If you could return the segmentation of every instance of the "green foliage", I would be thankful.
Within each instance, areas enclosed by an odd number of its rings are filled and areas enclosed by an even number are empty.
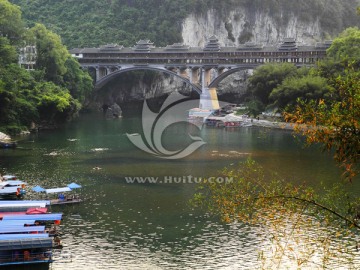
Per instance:
[[[332,35],[336,34],[346,27],[359,23],[354,8],[357,0],[347,0],[343,1],[333,0],[304,0],[300,1],[294,0],[221,0],[179,0],[175,1],[167,0],[58,0],[48,1],[40,0],[10,0],[20,6],[27,23],[30,27],[38,22],[44,24],[47,28],[61,36],[64,42],[69,48],[80,47],[95,47],[108,43],[117,43],[127,46],[133,46],[139,39],[150,38],[158,47],[182,41],[181,26],[184,19],[190,14],[197,16],[205,14],[208,10],[213,9],[226,21],[231,11],[238,7],[242,8],[246,14],[253,14],[258,11],[272,16],[278,24],[279,29],[287,25],[294,14],[302,21],[307,22],[317,17],[325,33]],[[247,42],[252,34],[247,30],[239,37],[234,37],[229,30],[229,39],[234,40],[239,39]]]
[[[0,38],[0,65],[4,66],[9,64],[14,63],[17,61],[17,56],[16,49],[12,46],[11,46],[9,41],[7,38],[1,37]]]
[[[347,29],[340,34],[333,42],[330,48],[328,49],[327,54],[328,57],[333,59],[336,61],[347,61],[345,62],[353,61],[360,61],[360,32],[359,28],[355,27]]]
[[[90,94],[93,87],[92,79],[89,73],[83,71],[79,63],[73,57],[68,57],[65,63],[66,72],[63,77],[64,82],[64,86],[70,91],[71,96],[78,100],[79,102],[83,103]]]
[[[263,112],[265,108],[263,103],[258,100],[254,99],[246,103],[246,107],[247,105],[249,115],[254,117],[254,118],[256,117]]]
[[[61,122],[65,120],[70,116],[77,112],[80,108],[80,103],[71,97],[71,96],[67,89],[58,86],[51,82],[45,82],[38,84],[34,90],[39,93],[39,99],[37,105],[37,110],[38,108],[40,118],[48,122],[52,123]]]
[[[313,100],[309,102],[298,100],[298,104],[294,111],[287,112],[285,115],[287,121],[296,123],[295,130],[306,136],[308,144],[320,143],[325,150],[335,150],[334,158],[344,170],[344,175],[350,180],[359,172],[360,146],[360,71],[356,71],[351,66],[344,71],[344,75],[339,76],[335,79],[334,86],[336,93],[335,98],[331,99],[321,100],[317,102]]]
[[[288,63],[276,64],[270,63],[261,66],[256,69],[253,74],[249,79],[248,91],[252,94],[251,95],[261,102],[262,104],[267,105],[269,104],[269,97],[271,92],[282,83],[284,79],[296,76],[297,72],[297,68],[292,64]]]
[[[24,32],[24,26],[23,22],[21,18],[21,12],[19,8],[8,1],[6,0],[0,0],[0,35],[4,37],[8,38],[11,43],[17,43],[21,37],[23,32]]]
[[[22,28],[21,14],[19,8],[5,1],[0,1],[0,28],[8,33],[0,38],[0,124],[3,130],[11,132],[18,131],[34,124],[43,125],[51,125],[63,122],[75,115],[81,107],[81,102],[85,101],[87,96],[92,89],[92,80],[88,73],[84,72],[76,60],[71,57],[66,48],[61,42],[60,37],[47,29],[42,24],[36,24],[30,31]],[[19,47],[15,47],[18,43],[20,47],[26,44],[36,44],[37,54],[36,70],[28,71],[20,67],[17,63],[18,56],[16,52]],[[12,20],[11,24],[6,20]]]
[[[344,175],[351,180],[354,176],[360,172],[359,165],[360,149],[360,79],[359,56],[360,58],[359,44],[360,30],[357,28],[351,28],[344,31],[339,37],[335,39],[328,51],[329,55],[329,59],[319,65],[318,73],[325,77],[334,90],[325,99],[308,101],[298,100],[298,104],[294,110],[289,110],[285,113],[285,117],[288,121],[296,123],[296,131],[306,136],[308,144],[319,143],[327,150],[335,150],[334,158],[344,170]]]
[[[303,100],[318,100],[325,97],[329,95],[330,89],[326,80],[324,77],[308,75],[300,78],[295,77],[291,77],[287,78],[283,81],[281,85],[272,90],[269,99],[274,102],[272,106],[280,108],[284,108],[287,106],[294,106],[296,103],[296,101],[299,97]]]
[[[59,36],[46,29],[44,25],[37,24],[32,28],[30,29],[30,33],[33,35],[37,50],[36,69],[43,69],[45,72],[45,79],[51,81],[58,83],[62,83],[62,77],[66,72],[65,62],[70,56],[65,46],[62,45],[61,40]]]

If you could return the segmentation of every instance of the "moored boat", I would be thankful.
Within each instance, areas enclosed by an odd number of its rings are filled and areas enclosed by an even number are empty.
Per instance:
[[[65,187],[64,187],[48,189],[45,189],[39,186],[33,188],[33,191],[40,192],[44,192],[47,194],[56,194],[58,198],[50,199],[50,205],[63,205],[74,204],[82,202],[82,199],[76,194],[66,195],[67,192],[71,192],[75,189],[81,188],[81,186],[75,183],[72,183]]]
[[[37,207],[33,208],[29,208],[24,212],[0,212],[0,266],[39,264],[48,264],[53,262],[52,250],[59,247],[61,245],[56,232],[54,234],[54,228],[55,224],[59,224],[62,217],[62,213],[47,213],[47,208],[43,207]],[[48,205],[48,201],[14,201],[0,201],[0,206],[3,208],[9,207],[20,206]]]

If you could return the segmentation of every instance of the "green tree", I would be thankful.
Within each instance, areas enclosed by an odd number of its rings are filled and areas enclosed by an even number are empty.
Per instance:
[[[328,84],[332,85],[333,89],[331,95],[326,98],[319,101],[314,101],[307,102],[299,100],[295,110],[286,112],[284,117],[287,121],[295,123],[296,131],[306,136],[307,144],[320,143],[326,150],[334,150],[334,158],[344,170],[344,175],[351,180],[355,175],[359,173],[360,137],[360,72],[358,60],[360,56],[359,41],[360,43],[360,30],[356,28],[347,29],[335,39],[328,51],[329,60],[320,65],[320,74],[327,75]]]
[[[265,107],[270,103],[269,98],[272,91],[282,83],[285,78],[294,77],[297,75],[297,70],[296,66],[290,63],[286,63],[278,64],[269,63],[261,66],[256,69],[253,74],[249,79],[248,91],[253,98],[259,100]]]
[[[342,32],[333,42],[331,46],[327,51],[327,56],[332,59],[336,61],[345,62],[355,61],[359,62],[360,56],[360,32],[359,28],[355,27],[351,27]]]
[[[7,38],[1,37],[0,38],[0,65],[5,66],[12,63],[15,63],[17,60],[18,59],[15,47],[12,46]]]
[[[273,106],[278,108],[283,109],[288,106],[293,106],[296,104],[296,100],[299,98],[303,100],[319,100],[320,98],[324,98],[329,95],[330,89],[326,79],[319,76],[308,75],[300,78],[294,77],[286,78],[282,83],[272,91],[269,97],[269,100],[274,101]]]
[[[12,45],[14,43],[18,43],[24,31],[24,25],[21,16],[21,12],[19,7],[10,3],[9,1],[5,0],[0,0],[0,35],[7,38],[11,41]]]
[[[39,113],[40,119],[44,120],[49,123],[54,124],[68,120],[71,116],[78,112],[81,106],[81,105],[78,101],[71,97],[69,91],[65,88],[58,86],[51,82],[43,82],[38,84],[37,84],[34,90],[38,93],[39,98],[37,104],[37,108]]]
[[[77,60],[70,56],[65,62],[66,72],[63,77],[64,85],[70,92],[71,96],[76,99],[80,102],[83,103],[92,91],[93,87],[93,80],[89,74],[89,73],[81,69],[81,67]]]
[[[44,70],[45,74],[45,79],[57,83],[63,83],[62,77],[67,71],[65,66],[66,60],[70,57],[69,53],[64,45],[62,45],[60,37],[47,29],[44,25],[40,24],[36,24],[33,28],[30,29],[34,39],[33,41],[36,45],[37,53],[36,65],[36,69],[40,69]]]
[[[322,99],[317,102],[314,100],[307,102],[303,100],[299,100],[295,110],[285,113],[285,119],[290,122],[295,123],[295,130],[305,136],[308,144],[320,143],[324,149],[335,151],[334,158],[344,170],[344,175],[350,180],[359,172],[360,144],[360,72],[349,66],[344,72],[345,73],[334,80],[335,99]]]

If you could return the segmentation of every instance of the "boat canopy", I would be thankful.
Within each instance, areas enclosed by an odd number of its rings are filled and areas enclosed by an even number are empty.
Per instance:
[[[11,194],[16,193],[18,192],[17,187],[7,187],[5,188],[0,188],[0,194]]]
[[[9,180],[15,180],[18,178],[14,175],[5,175],[1,177],[6,181]]]
[[[35,220],[30,220],[31,219],[27,220],[1,220],[0,222],[0,226],[6,226],[11,225],[15,226],[19,225],[24,226],[26,224],[30,225],[35,223]]]
[[[10,180],[12,181],[8,181],[0,182],[0,186],[20,186],[24,184],[25,185],[28,183],[18,180]]]
[[[39,214],[29,215],[25,214],[15,215],[7,215],[3,217],[3,220],[27,220],[30,218],[39,221],[48,221],[61,220],[62,218],[62,213],[53,213],[51,214]]]
[[[37,200],[39,201],[33,200],[35,201],[27,200],[18,200],[20,201],[12,200],[0,200],[0,205],[9,204],[26,204],[24,203],[36,205],[39,203],[41,204],[44,203],[47,205],[50,205],[50,200]]]
[[[0,204],[0,210],[6,208],[27,208],[42,207],[46,207],[46,202],[40,203],[41,202],[37,203],[16,203]]]
[[[68,187],[72,189],[81,188],[82,186],[73,182],[74,183],[69,184]]]
[[[0,234],[11,233],[21,233],[38,232],[44,232],[45,230],[45,226],[30,226],[26,227],[16,226],[3,226],[5,227],[0,227]]]
[[[45,190],[45,189],[38,185],[32,188],[32,190],[36,192],[44,192]]]
[[[64,187],[60,188],[46,189],[45,191],[47,194],[52,193],[58,193],[71,191],[71,188],[67,187]]]
[[[4,251],[9,250],[21,250],[25,249],[44,248],[51,248],[52,246],[52,239],[50,238],[42,238],[38,237],[40,238],[29,239],[15,240],[17,239],[12,240],[8,240],[4,239],[5,240],[0,240],[0,250]]]
[[[24,211],[20,212],[0,212],[0,219],[1,219],[6,216],[19,215],[24,215],[27,213]],[[31,218],[30,215],[27,219]]]
[[[49,238],[49,234],[48,233],[44,233],[34,234],[24,233],[26,234],[0,234],[0,241],[5,240],[13,240],[11,239],[21,240],[41,238],[46,239],[44,238]]]
[[[48,209],[46,207],[43,207],[39,208],[29,208],[26,212],[26,214],[30,215],[37,214],[43,214],[47,213]]]

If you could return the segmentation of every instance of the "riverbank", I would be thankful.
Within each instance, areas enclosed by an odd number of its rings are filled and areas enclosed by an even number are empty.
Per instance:
[[[0,141],[11,141],[11,137],[8,135],[4,133],[0,132]]]
[[[206,119],[212,119],[223,122],[226,127],[226,123],[231,122],[237,122],[241,123],[241,126],[256,126],[269,128],[278,129],[293,130],[293,125],[289,123],[274,120],[277,118],[269,119],[271,120],[257,118],[257,119],[252,118],[242,115],[243,116],[235,115],[234,112],[223,117],[209,117]]]

